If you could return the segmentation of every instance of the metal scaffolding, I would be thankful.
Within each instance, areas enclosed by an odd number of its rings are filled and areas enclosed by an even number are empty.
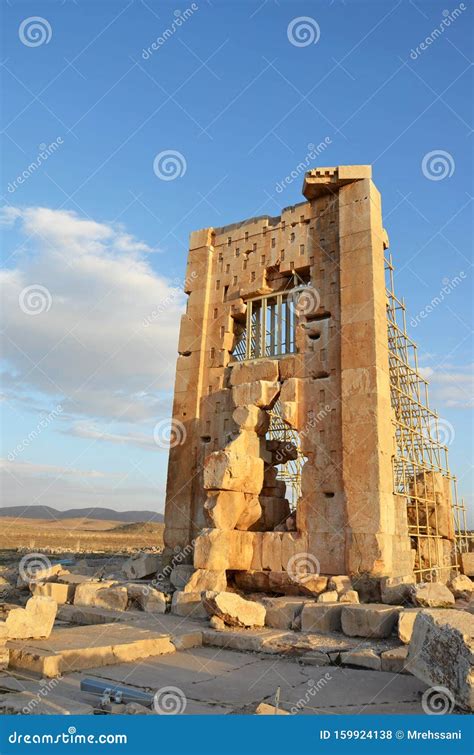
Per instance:
[[[287,423],[282,418],[280,401],[278,400],[269,412],[270,416],[270,425],[267,434],[267,438],[269,439],[291,444],[296,447],[297,453],[297,458],[277,466],[278,473],[277,477],[286,483],[286,497],[289,501],[291,510],[294,511],[298,501],[301,496],[301,470],[307,458],[301,452],[299,433]]]
[[[393,460],[394,493],[406,499],[409,534],[416,552],[414,569],[417,579],[425,581],[447,580],[450,570],[460,570],[460,553],[469,551],[469,534],[467,529],[464,501],[458,501],[456,479],[450,472],[447,447],[441,442],[439,416],[429,407],[428,384],[419,371],[416,343],[407,335],[405,305],[403,300],[398,299],[394,290],[394,269],[391,256],[386,261],[389,365],[395,445]]]

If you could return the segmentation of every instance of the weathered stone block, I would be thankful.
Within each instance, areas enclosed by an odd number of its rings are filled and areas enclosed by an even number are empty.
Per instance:
[[[225,591],[227,587],[227,582],[226,573],[224,570],[218,571],[214,571],[202,569],[196,569],[190,577],[183,590],[186,593],[196,593],[208,591],[214,591],[218,592]]]
[[[128,579],[138,579],[153,575],[161,568],[161,556],[153,554],[141,553],[125,562],[122,568],[123,572]]]
[[[361,649],[341,653],[340,658],[342,664],[375,670],[381,670],[381,658],[373,649]]]
[[[217,616],[230,626],[253,627],[263,627],[265,623],[265,607],[261,604],[253,601],[245,600],[235,593],[223,592],[208,592],[203,594],[203,604],[209,616]]]
[[[461,562],[463,574],[470,577],[474,577],[474,551],[469,553],[465,553],[461,554]]]
[[[237,425],[243,430],[246,430],[255,432],[260,436],[264,436],[268,430],[270,423],[270,417],[268,413],[254,405],[249,405],[247,406],[238,406],[234,411],[232,416]]]
[[[394,673],[410,673],[406,666],[407,662],[408,651],[408,647],[398,647],[382,652],[381,655],[381,670]]]
[[[420,608],[411,608],[400,611],[398,622],[398,634],[399,638],[403,643],[407,644],[410,642],[415,621],[418,614],[422,609]]]
[[[195,619],[207,618],[208,615],[201,601],[201,593],[185,593],[182,591],[176,591],[173,595],[171,606],[171,613],[178,616],[187,617]]]
[[[381,598],[383,603],[395,605],[410,604],[411,602],[412,589],[415,583],[414,577],[408,576],[406,577],[387,577],[381,579]]]
[[[149,585],[131,584],[127,586],[127,591],[129,599],[134,603],[142,610],[146,612],[158,614],[164,614],[166,611],[166,598],[165,594],[157,590],[153,587]]]
[[[290,629],[295,619],[301,612],[305,603],[304,599],[288,596],[283,597],[268,597],[262,598],[260,602],[263,604],[266,610],[265,626],[278,629]]]
[[[474,592],[474,583],[467,575],[461,574],[451,580],[450,584],[450,588],[455,598],[469,599],[471,594]]]
[[[276,401],[278,397],[280,389],[280,384],[276,382],[261,380],[260,381],[245,383],[232,387],[232,398],[236,407],[241,406],[246,406],[252,404],[263,409],[271,409]]]
[[[279,378],[279,365],[278,360],[262,359],[254,361],[249,361],[233,364],[230,375],[230,385],[236,386],[257,381],[265,381],[276,382]]]
[[[416,618],[408,653],[407,667],[415,676],[429,685],[445,686],[458,705],[469,710],[474,710],[474,676],[472,672],[474,660],[474,617],[465,611],[435,609],[421,611]]]
[[[46,583],[35,582],[30,585],[30,588],[33,595],[52,598],[58,605],[66,603],[74,597],[74,586],[55,582],[44,582]]]
[[[454,596],[446,586],[440,583],[435,582],[431,583],[422,583],[412,586],[411,593],[412,599],[415,605],[423,607],[441,608],[445,607],[454,606],[455,602]]]
[[[341,604],[334,603],[330,604],[322,604],[318,602],[317,604],[305,604],[301,616],[301,625],[302,631],[328,633],[335,631],[341,631],[341,618],[343,607]]]
[[[342,616],[341,618],[342,630],[347,636],[356,636],[374,638],[384,638],[390,636],[397,623],[400,607],[390,607],[385,605],[375,604],[360,604],[358,605],[343,605]]]
[[[57,604],[52,598],[48,597],[33,596],[27,602],[25,608],[15,607],[11,607],[6,616],[4,624],[8,639],[16,640],[27,639],[47,639],[51,634],[56,616],[57,610]]]
[[[121,611],[126,610],[128,603],[128,595],[126,587],[115,586],[110,582],[88,582],[77,585],[74,597],[74,605],[79,606],[92,606]]]
[[[337,603],[338,601],[338,593],[334,590],[326,592],[325,592],[319,595],[317,601],[318,599],[318,603]]]

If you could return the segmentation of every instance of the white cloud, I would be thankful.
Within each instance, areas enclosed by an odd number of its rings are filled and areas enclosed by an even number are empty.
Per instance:
[[[420,369],[421,374],[429,383],[429,387],[430,399],[433,406],[440,405],[455,408],[472,408],[474,405],[474,374],[473,365],[453,365],[447,364],[441,368],[437,367],[425,367]]]
[[[162,416],[163,396],[171,390],[175,366],[178,328],[185,297],[179,288],[154,272],[149,263],[148,254],[154,250],[119,227],[81,218],[73,212],[39,207],[24,209],[7,207],[3,213],[3,222],[10,225],[16,222],[26,237],[14,268],[2,270],[0,277],[3,288],[5,319],[4,358],[7,364],[4,382],[7,394],[16,399],[29,391],[61,403],[65,412],[73,416],[141,422]],[[50,307],[34,315],[25,313],[20,305],[20,294],[28,286],[41,286],[51,295]],[[148,326],[143,323],[153,312],[157,313]]]
[[[70,434],[80,438],[95,440],[121,445],[131,445],[156,452],[160,450],[154,439],[153,433],[133,432],[113,433],[104,431],[99,427],[91,423],[77,422],[69,431]]]
[[[25,462],[9,462],[4,459],[0,465],[0,484],[5,505],[12,506],[33,506],[42,504],[61,510],[73,508],[111,508],[118,511],[131,510],[142,510],[163,511],[164,491],[161,485],[141,484],[140,480],[130,480],[129,474],[105,473],[94,470],[82,470],[50,465]]]

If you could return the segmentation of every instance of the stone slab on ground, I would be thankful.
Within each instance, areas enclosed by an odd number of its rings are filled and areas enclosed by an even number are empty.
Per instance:
[[[344,604],[341,617],[342,630],[347,635],[352,637],[356,636],[372,638],[385,638],[390,636],[396,626],[401,607],[397,606],[390,606],[383,604],[362,604],[348,605]]]
[[[51,597],[33,596],[27,602],[24,608],[17,606],[2,606],[5,620],[0,627],[6,631],[6,636],[10,639],[48,638],[51,633],[57,613],[57,604]]]
[[[131,624],[109,624],[55,629],[48,640],[23,642],[11,641],[7,644],[10,650],[10,667],[36,672],[48,677],[54,677],[75,670],[108,665],[123,661],[134,661],[165,653],[173,653],[177,650],[169,634]]]
[[[58,697],[51,694],[45,696],[23,691],[23,692],[0,694],[0,714],[5,715],[91,715],[95,712],[93,707],[88,704],[71,700],[66,700],[62,697]]]
[[[450,609],[429,609],[419,613],[415,622],[409,648],[407,666],[411,673],[429,685],[438,685],[446,687],[458,705],[469,710],[474,710],[474,676],[472,672],[474,661],[474,618],[469,612]]]
[[[415,605],[428,608],[448,608],[455,605],[455,597],[445,584],[434,582],[431,583],[422,583],[412,586],[411,591],[412,599]]]
[[[371,649],[357,649],[352,651],[341,653],[340,660],[343,665],[355,666],[379,671],[381,668],[381,660],[379,655]]]
[[[202,647],[178,653],[150,658],[139,664],[127,663],[88,670],[87,675],[107,682],[124,683],[148,691],[169,685],[179,687],[187,699],[185,714],[213,714],[238,712],[237,707],[245,711],[245,706],[263,702],[274,706],[276,688],[281,687],[280,707],[288,712],[310,715],[325,713],[372,714],[377,713],[422,714],[421,697],[427,686],[413,677],[361,669],[306,666],[285,658],[265,657],[208,647]],[[55,693],[82,700],[78,693],[80,679],[86,675],[76,672],[58,681]]]
[[[382,671],[397,673],[404,673],[409,674],[410,672],[407,667],[408,646],[402,646],[385,651],[381,655],[381,667]]]

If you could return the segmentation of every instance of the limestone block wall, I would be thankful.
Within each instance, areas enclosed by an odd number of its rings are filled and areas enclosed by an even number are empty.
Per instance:
[[[195,568],[206,570],[248,572],[264,588],[289,582],[288,565],[303,557],[311,565],[316,559],[322,574],[410,575],[414,560],[406,520],[392,491],[391,458],[395,447],[391,417],[383,253],[384,243],[380,197],[372,181],[370,166],[342,166],[309,171],[303,189],[307,201],[284,209],[279,217],[260,217],[220,228],[207,228],[191,234],[187,274],[188,307],[181,321],[173,412],[174,421],[182,425],[182,443],[170,449],[165,516],[165,544],[168,552],[193,544]],[[248,302],[260,296],[286,293],[297,282],[306,284],[305,292],[292,299],[295,314],[294,353],[237,362],[232,353],[245,327]],[[284,488],[276,476],[275,464],[293,450],[280,448],[266,437],[270,411],[279,400],[285,421],[298,432],[305,461],[296,515],[290,516]]]

